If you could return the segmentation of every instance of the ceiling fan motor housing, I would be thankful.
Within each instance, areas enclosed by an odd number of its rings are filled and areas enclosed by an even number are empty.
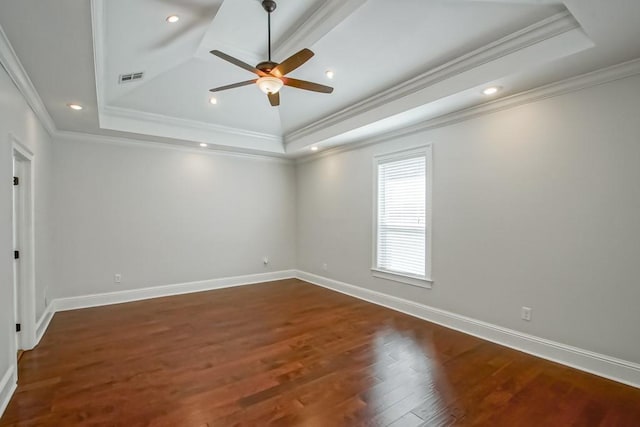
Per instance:
[[[262,3],[262,5],[265,11],[269,13],[273,12],[276,9],[277,5],[275,1],[271,0],[263,0]]]
[[[266,73],[270,73],[277,65],[280,65],[278,63],[270,61],[263,61],[256,65],[256,68]]]

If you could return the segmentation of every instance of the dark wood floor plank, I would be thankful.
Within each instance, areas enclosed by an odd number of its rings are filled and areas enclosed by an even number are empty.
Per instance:
[[[640,426],[640,390],[549,362],[294,279],[273,283],[163,298],[56,314],[38,348],[23,355],[19,368],[19,386],[2,419],[0,426],[64,426],[87,425],[122,426],[257,426],[261,425],[304,426],[568,426]]]

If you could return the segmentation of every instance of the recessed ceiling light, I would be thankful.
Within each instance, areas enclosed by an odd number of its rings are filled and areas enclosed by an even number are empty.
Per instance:
[[[83,109],[84,108],[80,105],[76,104],[68,104],[68,107],[74,110],[78,111]]]
[[[201,143],[200,146],[201,147],[205,148],[208,147],[208,144],[204,143]]]
[[[217,99],[215,97],[211,97],[209,101],[211,103],[209,104],[216,105],[217,103]]]
[[[169,23],[174,23],[178,22],[180,18],[179,17],[178,15],[171,15],[167,17],[166,20]]]
[[[327,70],[325,73],[326,77],[330,79],[333,79],[335,74],[334,75],[334,71],[331,70]]]
[[[493,95],[500,91],[501,89],[501,87],[495,86],[493,87],[489,87],[483,90],[483,94],[488,96]]]
[[[312,146],[311,149],[311,151],[318,151],[318,147],[316,146]]]

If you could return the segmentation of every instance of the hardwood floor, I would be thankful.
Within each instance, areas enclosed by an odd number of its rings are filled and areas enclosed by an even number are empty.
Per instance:
[[[278,425],[331,426],[354,425],[431,426],[466,425],[505,426],[640,426],[640,390],[546,361],[293,279],[278,282],[60,313],[56,314],[40,346],[22,356],[19,386],[2,419],[0,425],[41,426],[189,426]]]

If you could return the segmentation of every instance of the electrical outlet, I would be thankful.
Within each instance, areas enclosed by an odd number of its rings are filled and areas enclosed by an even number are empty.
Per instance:
[[[327,263],[323,263],[322,265],[322,269],[325,271],[329,270],[328,269],[328,265]]]
[[[532,315],[532,308],[524,306],[523,306],[521,310],[521,316],[522,320],[529,321],[531,321]]]
[[[122,281],[122,275],[120,274],[115,274],[114,277],[114,282],[117,283],[121,283]]]

